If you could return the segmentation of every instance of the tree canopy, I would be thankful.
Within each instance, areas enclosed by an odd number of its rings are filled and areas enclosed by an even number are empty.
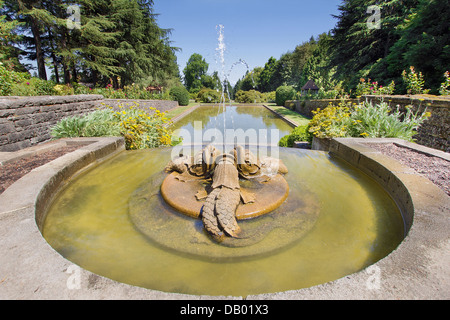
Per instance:
[[[298,90],[309,80],[314,80],[317,85],[325,91],[340,88],[350,91],[355,89],[361,78],[377,79],[380,85],[388,86],[394,80],[398,93],[405,93],[406,89],[402,81],[402,71],[413,65],[418,72],[422,72],[426,81],[426,86],[436,93],[450,65],[450,0],[342,0],[338,8],[340,13],[334,16],[337,21],[335,26],[330,32],[319,35],[299,45],[292,51],[285,53],[278,60],[272,56],[264,67],[257,67],[238,81],[236,88],[245,89],[251,75],[255,88],[262,92],[274,91],[280,85],[292,86]]]
[[[153,11],[153,0],[78,0],[74,1],[60,0],[4,0],[4,5],[0,7],[0,13],[5,21],[11,24],[15,21],[15,27],[21,38],[9,43],[17,51],[29,60],[36,60],[39,78],[47,80],[46,62],[52,66],[53,77],[56,82],[89,82],[94,84],[106,84],[112,82],[115,88],[134,83],[160,83],[175,81],[179,76],[175,53],[178,49],[171,46],[169,38],[171,30],[160,28],[157,24],[156,15]]]

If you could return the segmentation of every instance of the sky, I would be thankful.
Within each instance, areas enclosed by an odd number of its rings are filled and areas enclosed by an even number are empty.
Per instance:
[[[172,30],[170,38],[173,47],[177,47],[182,50],[176,54],[181,75],[191,55],[195,53],[201,54],[209,65],[208,74],[218,71],[221,78],[226,77],[232,85],[248,71],[258,67],[263,67],[270,57],[278,59],[286,52],[293,51],[295,47],[324,32],[330,31],[335,25],[337,21],[332,15],[338,15],[338,6],[342,0],[187,0],[154,0],[154,13],[158,14],[157,21],[159,27]],[[223,31],[225,50],[223,50],[224,63],[221,63],[219,45],[219,25],[223,25]]]

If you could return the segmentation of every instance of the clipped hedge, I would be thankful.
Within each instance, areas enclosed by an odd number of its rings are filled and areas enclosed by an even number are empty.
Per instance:
[[[293,100],[295,97],[296,92],[294,88],[289,86],[280,86],[276,91],[276,104],[279,106],[284,106],[284,105],[287,100]]]
[[[290,148],[294,147],[294,143],[297,141],[303,142],[307,142],[311,143],[313,138],[311,133],[309,132],[310,126],[308,125],[303,125],[305,126],[300,126],[295,128],[290,135],[285,136],[280,140],[279,145],[281,147],[290,147]]]
[[[189,105],[189,101],[190,97],[189,93],[185,87],[184,87],[178,86],[180,87],[173,87],[170,91],[170,96],[173,97],[174,100],[178,101],[179,105],[181,106],[185,106]]]

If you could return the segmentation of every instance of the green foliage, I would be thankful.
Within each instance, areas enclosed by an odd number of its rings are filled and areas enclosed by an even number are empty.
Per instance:
[[[449,95],[450,95],[450,75],[448,71],[446,71],[444,75],[444,81],[441,85],[440,90],[439,88],[439,93],[444,96]]]
[[[322,110],[314,111],[314,116],[310,124],[310,132],[315,136],[319,138],[350,137],[392,138],[398,138],[412,141],[417,129],[431,114],[427,112],[419,113],[414,114],[409,106],[404,114],[397,109],[394,113],[387,103],[374,104],[365,102],[355,106],[351,106],[343,104],[336,106],[331,105]]]
[[[196,90],[200,90],[203,86],[202,81],[202,77],[206,76],[209,66],[209,65],[206,61],[200,54],[194,53],[189,59],[183,71],[184,75],[184,83],[188,91],[191,92]]]
[[[275,58],[271,57],[265,65],[264,69],[260,72],[259,81],[259,87],[262,92],[266,92],[275,90],[277,86],[277,82],[274,78],[274,76],[276,69],[277,65],[277,61]]]
[[[168,84],[175,85],[179,79],[175,53],[178,49],[171,46],[169,40],[170,30],[158,27],[153,9],[153,1],[131,0],[87,0],[67,1],[63,0],[47,1],[23,0],[5,0],[5,7],[1,12],[20,23],[20,32],[24,35],[21,41],[21,54],[30,60],[37,61],[39,78],[47,80],[45,63],[51,62],[54,80],[59,84],[62,77],[65,84],[81,82],[104,86],[112,79],[115,88],[122,88],[133,83],[155,82],[164,86]],[[67,20],[71,14],[66,9],[70,4],[80,7],[80,25],[72,29],[67,26]],[[19,43],[15,40],[17,48]]]
[[[142,110],[136,106],[127,107],[119,106],[119,111],[115,111],[110,108],[95,111],[85,116],[75,116],[66,118],[57,123],[52,129],[52,137],[57,138],[84,137],[119,136],[124,136],[127,150],[129,150],[153,148],[166,145],[172,145],[171,131],[167,127],[169,121],[165,116],[165,114],[153,108],[149,108],[149,110]]]
[[[419,94],[426,94],[430,91],[429,89],[425,89],[423,88],[425,83],[423,76],[421,72],[417,73],[414,67],[412,66],[410,67],[410,71],[407,75],[406,70],[403,71],[402,76],[403,80],[406,85],[407,89],[407,93],[412,95]]]
[[[52,95],[59,94],[54,90],[55,84],[53,81],[47,81],[34,77],[32,77],[27,73],[16,72],[8,69],[2,64],[0,62],[0,96],[29,96]]]
[[[223,102],[221,93],[217,90],[212,89],[208,88],[202,88],[198,93],[196,98],[196,102],[209,103],[218,103]]]
[[[16,83],[21,82],[27,79],[29,79],[29,74],[19,73],[11,70],[5,67],[5,66],[1,61],[0,63],[0,96],[6,96],[11,95],[13,91],[13,87]]]
[[[69,117],[64,119],[60,121],[52,128],[51,132],[52,136],[56,139],[64,138],[85,137],[84,133],[84,129],[87,125],[87,121],[85,117],[75,116]]]
[[[16,42],[20,41],[21,37],[17,33],[17,29],[23,24],[16,20],[8,21],[4,15],[0,15],[0,61],[7,67],[12,70],[19,71],[18,65],[20,65],[18,57],[19,57],[19,51],[13,46]],[[0,1],[0,9],[1,11],[4,5],[4,1]]]
[[[337,106],[333,106],[331,102],[330,105],[324,109],[318,109],[312,112],[314,116],[310,123],[310,131],[315,137],[322,138],[328,138],[343,137],[347,136],[347,132],[348,120],[350,116],[350,110],[348,104],[342,103]]]
[[[106,109],[102,110],[97,110],[85,116],[74,116],[65,118],[58,122],[52,129],[52,136],[55,138],[92,137],[120,136],[120,130],[114,114],[110,109]]]
[[[186,106],[189,104],[189,100],[190,98],[189,93],[185,87],[179,86],[180,87],[175,87],[170,90],[170,94],[173,99],[178,102],[180,106]]]
[[[124,108],[120,111],[116,111],[114,115],[119,125],[121,135],[125,138],[126,148],[129,150],[146,149],[172,145],[171,131],[168,128],[169,121],[165,116],[165,114],[154,108],[148,108],[148,110],[143,110],[135,106]]]
[[[258,91],[254,90],[244,91],[240,90],[236,93],[235,97],[235,101],[239,103],[258,103],[265,102],[264,99],[263,94]]]
[[[381,86],[378,82],[372,82],[370,78],[367,81],[363,78],[361,78],[359,83],[356,88],[355,95],[358,97],[364,95],[391,95],[394,93],[395,89],[395,83],[396,82],[392,81],[389,86],[385,87]]]
[[[75,94],[96,94],[103,95],[107,99],[130,99],[134,100],[138,99],[147,100],[170,100],[171,98],[168,90],[161,93],[153,93],[147,90],[143,87],[139,85],[134,84],[126,86],[122,89],[114,89],[110,83],[106,88],[96,88],[92,89],[82,85],[74,85]]]
[[[397,138],[412,141],[414,136],[417,132],[418,127],[430,116],[430,113],[425,112],[420,115],[413,113],[411,107],[408,107],[405,115],[397,108],[394,112],[387,103],[383,102],[375,105],[366,102],[357,106],[352,110],[347,131],[347,135],[354,137],[385,138]]]
[[[309,125],[303,125],[305,126],[300,126],[295,128],[291,134],[284,137],[280,140],[279,145],[281,147],[294,147],[294,143],[298,141],[303,142],[307,142],[311,143],[312,139],[312,135],[309,131]]]
[[[290,86],[280,86],[276,91],[276,104],[279,106],[284,106],[284,105],[287,100],[291,100],[295,98],[296,92],[294,88]]]
[[[337,18],[338,20],[336,26],[332,31],[333,37],[331,44],[331,65],[336,67],[336,76],[338,80],[343,81],[348,90],[354,89],[362,77],[374,77],[371,74],[373,68],[384,60],[389,53],[391,48],[401,37],[400,27],[417,6],[420,0],[387,0],[383,1],[371,0],[364,1],[358,0],[350,0],[341,2],[338,8],[340,12]],[[378,6],[381,14],[380,28],[369,28],[367,23],[372,15],[367,13],[367,8],[372,5]],[[388,74],[385,67],[381,74],[377,74],[375,78],[382,79],[389,79],[390,76],[395,77],[396,73]]]
[[[410,7],[413,12],[403,21],[397,27],[400,38],[391,48],[387,57],[387,69],[390,73],[386,76],[398,76],[400,81],[402,71],[406,69],[410,66],[416,66],[423,74],[426,81],[425,86],[433,89],[433,92],[437,93],[441,82],[442,76],[450,64],[450,35],[448,22],[450,14],[450,7],[448,1],[430,0],[420,0],[414,7]]]

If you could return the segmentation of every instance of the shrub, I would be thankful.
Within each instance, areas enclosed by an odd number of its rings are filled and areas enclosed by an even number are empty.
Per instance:
[[[28,79],[28,85],[30,85],[29,81],[32,77],[27,73],[21,73],[10,70],[4,65],[0,61],[0,96],[18,95],[14,91],[14,86],[19,83],[25,83],[26,85]]]
[[[276,104],[279,106],[284,106],[284,105],[287,100],[291,100],[294,99],[296,93],[294,88],[289,86],[280,86],[276,91]]]
[[[279,145],[281,147],[293,147],[296,141],[307,142],[311,143],[312,139],[312,135],[309,131],[309,125],[304,125],[306,126],[300,126],[295,128],[291,134],[284,137],[280,140]]]
[[[449,71],[446,71],[444,75],[444,77],[445,81],[442,83],[440,88],[439,93],[444,96],[449,95],[450,95],[450,76]]]
[[[55,95],[56,92],[54,90],[55,82],[43,80],[35,77],[31,78],[27,78],[13,84],[12,89],[11,95],[20,96],[34,96],[51,95]]]
[[[427,111],[421,114],[413,113],[409,106],[405,114],[401,113],[398,108],[393,112],[387,103],[374,104],[366,102],[352,107],[342,104],[338,106],[331,105],[322,110],[313,111],[314,116],[311,122],[309,131],[316,137],[321,138],[348,137],[392,138],[398,138],[412,141],[417,129],[430,115]]]
[[[221,102],[221,94],[219,91],[208,88],[203,88],[198,92],[196,100],[197,102],[208,103],[217,103]]]
[[[263,98],[263,102],[275,102],[276,100],[276,93],[277,92],[274,91],[270,92],[262,93]]]
[[[96,111],[84,116],[75,116],[63,119],[56,124],[52,129],[52,136],[55,138],[78,137],[122,136],[125,138],[126,148],[130,150],[153,148],[165,145],[172,145],[171,131],[167,128],[170,121],[163,115],[165,114],[154,108],[149,108],[148,111],[139,109],[135,106],[127,107],[119,106],[120,111],[115,111],[110,108]]]
[[[239,103],[257,103],[264,102],[263,96],[260,92],[255,90],[251,90],[247,91],[240,90],[236,93],[235,97],[235,101]]]
[[[175,87],[170,90],[170,94],[172,98],[176,101],[178,101],[178,104],[181,106],[185,106],[189,105],[189,101],[190,97],[189,93],[185,87],[180,87]]]
[[[65,138],[84,137],[84,129],[86,126],[87,122],[85,117],[75,116],[71,116],[73,117],[68,117],[61,120],[51,129],[51,135],[56,139]]]
[[[125,139],[127,149],[130,150],[153,148],[172,144],[171,132],[167,127],[169,121],[165,116],[165,114],[154,108],[149,108],[149,113],[132,106],[114,113],[119,124],[121,134]],[[153,110],[153,114],[149,114]]]
[[[53,91],[58,95],[64,96],[65,95],[73,95],[75,92],[73,87],[67,84],[67,85],[58,84],[53,87]]]
[[[402,73],[402,76],[403,80],[406,85],[407,89],[407,93],[411,95],[420,94],[425,94],[429,93],[430,89],[423,89],[425,81],[421,72],[417,74],[414,67],[412,65],[410,68],[410,72],[411,73],[407,74],[405,69]]]
[[[356,96],[369,95],[391,95],[394,93],[395,89],[395,83],[393,80],[388,87],[379,86],[378,82],[373,82],[369,78],[366,82],[365,79],[361,78],[359,83],[356,88],[356,93],[355,91]]]
[[[355,107],[350,116],[350,123],[348,127],[348,135],[354,137],[387,138],[398,138],[410,141],[413,141],[413,136],[417,134],[417,128],[431,115],[426,111],[420,115],[413,113],[411,107],[407,107],[405,115],[399,111],[399,107],[393,112],[390,106],[384,102],[375,105],[365,102]]]
[[[310,123],[310,127],[309,131],[315,136],[319,138],[326,138],[343,137],[347,136],[347,129],[348,119],[350,116],[350,110],[347,104],[342,103],[337,106],[333,106],[330,102],[330,105],[323,110],[319,109],[311,112],[315,115],[314,116]]]

